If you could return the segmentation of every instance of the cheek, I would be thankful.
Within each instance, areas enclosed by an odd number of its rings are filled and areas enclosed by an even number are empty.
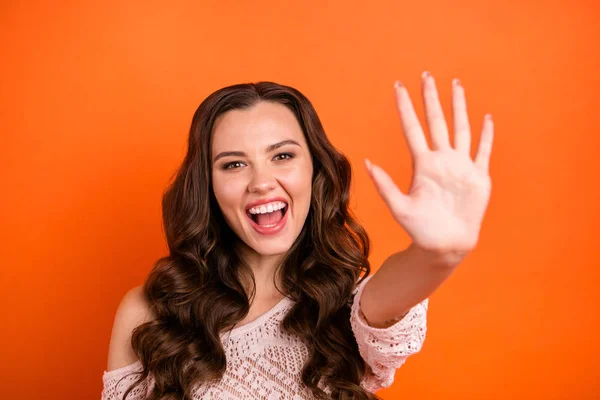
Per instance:
[[[296,168],[288,170],[285,174],[282,174],[280,181],[284,186],[284,187],[294,198],[299,199],[306,197],[310,198],[310,193],[312,182],[312,172],[307,168]]]
[[[222,178],[222,177],[217,176],[213,178],[213,189],[216,199],[224,213],[227,213],[229,209],[233,207],[235,208],[239,207],[243,193],[240,189],[240,184],[234,180]]]

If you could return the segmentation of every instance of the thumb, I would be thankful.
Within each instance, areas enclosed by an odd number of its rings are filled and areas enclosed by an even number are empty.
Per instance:
[[[375,185],[378,192],[385,202],[396,219],[400,219],[402,216],[407,215],[410,204],[410,198],[401,192],[400,190],[390,177],[383,169],[366,158],[365,163],[369,174]]]

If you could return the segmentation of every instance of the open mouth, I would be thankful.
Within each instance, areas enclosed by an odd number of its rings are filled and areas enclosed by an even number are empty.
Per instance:
[[[245,212],[251,220],[256,224],[260,226],[270,226],[275,225],[283,219],[287,212],[289,206],[287,203],[282,209],[274,211],[261,214],[252,214],[249,210]]]

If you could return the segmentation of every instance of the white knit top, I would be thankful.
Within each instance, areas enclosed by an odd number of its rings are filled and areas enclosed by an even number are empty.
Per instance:
[[[200,385],[193,390],[193,400],[208,399],[238,400],[243,399],[270,400],[303,400],[313,398],[309,389],[300,381],[301,368],[308,357],[308,349],[299,339],[284,332],[280,327],[280,323],[293,304],[292,300],[286,297],[268,311],[249,323],[220,334],[227,358],[226,372],[218,382]],[[371,274],[354,291],[355,295],[351,310],[350,322],[362,357],[369,368],[360,386],[371,392],[388,387],[393,383],[396,369],[403,365],[407,357],[420,351],[426,336],[426,319],[428,298],[414,306],[403,319],[385,329],[369,326],[359,309],[360,298],[365,284],[371,279]],[[142,370],[141,362],[137,361],[124,367],[103,373],[103,385],[102,400],[122,400],[124,392],[139,376],[133,373],[120,381],[127,374]],[[143,400],[154,384],[151,373],[148,378],[127,396],[127,400]],[[327,393],[331,394],[330,388],[321,386]]]

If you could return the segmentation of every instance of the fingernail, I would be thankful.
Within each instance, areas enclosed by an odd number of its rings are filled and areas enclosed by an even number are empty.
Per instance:
[[[397,90],[398,89],[404,85],[398,80],[396,80],[394,84],[394,86]]]
[[[459,79],[457,78],[456,77],[453,81],[453,85],[456,87],[461,86],[461,83]]]
[[[372,165],[369,159],[367,158],[365,158],[365,162],[367,167],[369,170],[370,172]]]
[[[426,69],[422,74],[422,79],[424,79],[424,80],[430,77],[431,75]]]

